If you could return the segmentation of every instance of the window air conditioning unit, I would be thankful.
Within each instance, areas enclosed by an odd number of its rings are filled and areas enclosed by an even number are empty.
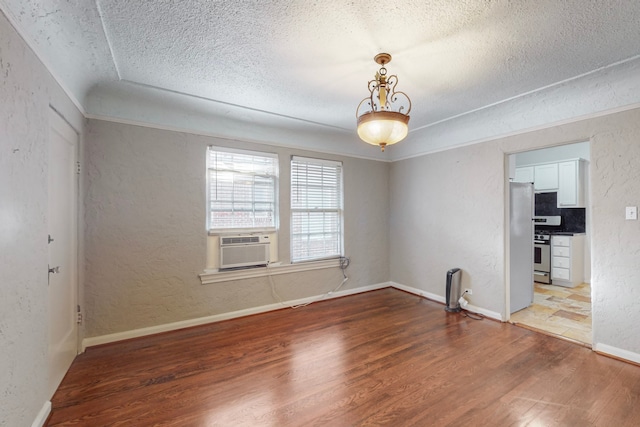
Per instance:
[[[268,235],[237,235],[233,236],[220,236],[220,270],[225,269],[266,265],[268,264],[270,257],[270,243]]]

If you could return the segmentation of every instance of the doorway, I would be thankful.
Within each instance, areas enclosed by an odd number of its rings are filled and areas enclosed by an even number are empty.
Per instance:
[[[514,324],[590,346],[592,342],[590,268],[591,262],[590,237],[589,174],[590,146],[588,141],[513,154],[509,158],[509,181],[523,180],[535,183],[535,211],[536,221],[540,221],[542,217],[553,218],[561,222],[558,226],[536,227],[536,242],[549,245],[549,272],[535,274],[537,282],[532,281],[534,298],[530,306],[510,314],[509,321]]]
[[[78,347],[78,302],[78,273],[77,269],[78,237],[78,176],[77,169],[78,135],[72,127],[54,111],[50,110],[48,179],[48,299],[49,339],[48,348],[49,370],[48,393],[51,397],[59,385],[76,355]]]

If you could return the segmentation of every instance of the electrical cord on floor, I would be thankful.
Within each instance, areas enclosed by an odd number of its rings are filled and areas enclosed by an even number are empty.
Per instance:
[[[479,313],[474,313],[463,309],[460,313],[464,316],[474,320],[484,320],[485,316]]]
[[[310,301],[305,303],[293,305],[286,304],[278,294],[276,288],[270,269],[270,265],[267,265],[267,269],[271,290],[272,295],[274,299],[284,306],[294,309],[304,307],[315,302],[318,302],[323,300],[327,297],[340,289],[348,279],[345,271],[350,263],[350,259],[347,257],[339,257],[339,266],[342,271],[343,279],[339,285],[335,288],[322,295],[319,299]]]

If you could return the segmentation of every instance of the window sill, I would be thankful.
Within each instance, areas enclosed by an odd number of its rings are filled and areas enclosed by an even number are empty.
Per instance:
[[[264,267],[244,269],[231,271],[226,271],[206,272],[199,275],[201,281],[203,285],[230,281],[246,279],[266,276],[270,274],[272,275],[287,274],[306,271],[329,268],[340,267],[340,258],[320,261],[299,263],[295,264],[273,265],[269,267]]]

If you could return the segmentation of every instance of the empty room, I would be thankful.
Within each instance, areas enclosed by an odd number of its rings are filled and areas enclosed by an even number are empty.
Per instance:
[[[242,1],[0,0],[0,426],[358,426],[362,425],[635,426],[640,422],[640,262],[640,3],[632,1],[364,1]]]

